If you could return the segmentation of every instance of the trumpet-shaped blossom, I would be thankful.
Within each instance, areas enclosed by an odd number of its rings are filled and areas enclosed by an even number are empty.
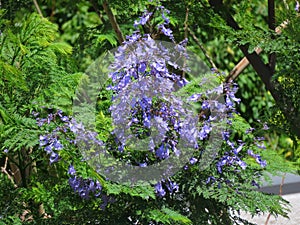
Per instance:
[[[91,195],[97,197],[101,194],[102,190],[102,186],[99,181],[95,181],[91,179],[84,179],[80,177],[76,176],[76,171],[72,165],[70,165],[68,170],[68,174],[72,176],[69,179],[69,183],[74,192],[78,193],[82,198],[87,199],[91,197]]]

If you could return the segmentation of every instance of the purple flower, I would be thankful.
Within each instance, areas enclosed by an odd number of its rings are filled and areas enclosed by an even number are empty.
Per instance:
[[[8,149],[4,149],[3,153],[4,151],[4,153],[8,153],[9,150]]]
[[[163,11],[162,14],[161,13],[163,20],[164,18],[165,23],[164,21],[165,24],[169,24],[170,22],[169,18],[166,17]]]
[[[49,145],[48,145],[43,149],[48,153],[46,154],[51,154],[52,153],[53,145],[51,144]]]
[[[127,39],[129,43],[134,43],[138,41],[141,37],[141,35],[137,32],[133,33],[132,35],[126,36],[126,40]]]
[[[160,159],[165,159],[169,157],[169,150],[167,146],[168,145],[162,144],[156,151],[156,156]]]
[[[176,182],[172,182],[169,178],[165,183],[165,184],[167,188],[170,193],[178,192],[179,191],[179,187],[177,183],[176,185]]]
[[[255,160],[260,164],[260,166],[264,168],[265,166],[266,168],[267,164],[266,160],[262,160],[259,156],[259,159]]]
[[[216,180],[217,179],[213,176],[209,176],[206,181],[206,184],[209,184],[210,182],[214,183]]]
[[[218,172],[221,174],[223,172],[223,168],[226,164],[226,166],[230,166],[235,164],[239,165],[242,169],[245,169],[247,166],[247,164],[238,157],[236,156],[224,155],[226,156],[224,156],[218,161],[216,165],[217,167]]]
[[[81,184],[81,179],[78,179],[75,175],[74,177],[70,177],[69,180],[69,184],[75,192],[77,191]]]
[[[161,181],[159,182],[154,186],[155,188],[155,192],[156,192],[158,196],[162,197],[166,195],[166,191],[164,190],[162,186],[162,182]]]
[[[181,88],[188,84],[188,81],[184,78],[180,79],[179,78],[176,82],[176,84],[179,85],[177,86]]]
[[[265,139],[265,137],[255,137],[255,140],[260,141],[266,140]]]
[[[40,127],[44,125],[47,121],[48,120],[44,118],[40,119],[42,118],[37,118],[36,121],[37,121],[37,125]]]
[[[228,145],[229,146],[233,149],[234,149],[234,143],[228,140],[226,142]]]
[[[231,100],[227,94],[226,99],[226,105],[230,108],[232,108],[234,105],[232,101]]]
[[[69,117],[67,116],[62,116],[61,119],[61,121],[66,122],[70,121],[69,120]]]
[[[242,169],[246,169],[247,165],[245,162],[239,159],[238,158],[237,163]]]
[[[201,98],[202,94],[201,93],[199,94],[194,94],[187,99],[190,101],[197,101]]]
[[[212,129],[209,125],[205,124],[202,128],[201,131],[198,132],[198,136],[200,140],[203,140],[207,138],[209,134]]]
[[[296,1],[295,11],[298,12],[299,12],[300,6],[299,1]]]
[[[89,199],[90,195],[89,197],[89,189],[85,188],[87,187],[82,187],[78,190],[78,194],[79,194],[81,198],[85,199]]]
[[[47,123],[50,124],[50,123],[54,118],[54,116],[51,112],[49,115],[48,113],[47,119]]]
[[[228,131],[224,131],[223,130],[222,135],[223,140],[228,141],[230,136],[230,133]]]
[[[205,110],[210,108],[210,105],[208,101],[203,101],[202,106],[202,110]]]
[[[216,164],[218,172],[221,174],[222,172],[222,168],[225,164],[226,166],[227,160],[227,158],[223,157],[219,162],[218,160],[217,166]]]
[[[143,167],[147,167],[147,163],[145,161],[144,163],[140,163],[139,166],[145,168]]]
[[[190,164],[192,165],[196,163],[198,160],[199,159],[194,158],[193,156],[190,160]]]
[[[70,165],[68,169],[68,174],[73,176],[74,175],[76,174],[76,171],[74,167],[72,166],[74,165]]]
[[[265,124],[264,122],[263,127],[262,129],[265,130],[269,130],[269,128],[266,122]]]
[[[96,182],[91,179],[84,179],[80,177],[75,176],[71,176],[73,177],[69,178],[69,184],[74,191],[75,192],[79,194],[81,198],[88,199],[92,193],[95,197],[99,197],[101,193],[102,189],[102,187],[99,181],[96,181]],[[71,171],[73,174],[73,170],[71,167]],[[70,171],[70,166],[69,169]]]
[[[38,112],[32,111],[32,115],[35,117],[36,117],[40,114]]]
[[[254,180],[251,181],[252,186],[257,186],[255,187],[260,188],[260,185]]]
[[[243,146],[245,145],[245,143],[241,143],[238,148],[234,148],[233,151],[236,156],[240,151],[241,151]]]
[[[79,124],[73,119],[72,119],[69,124],[69,128],[71,132],[72,131],[75,135],[76,134],[81,131],[84,131],[85,130],[83,125],[81,124],[83,123],[79,123]]]
[[[146,10],[142,16],[141,16],[139,21],[135,21],[134,24],[135,28],[136,27],[139,25],[145,25],[150,18],[152,14],[152,12],[147,12]]]
[[[264,144],[265,143],[258,144],[260,143],[255,143],[256,146],[261,149],[266,149],[266,148]]]
[[[250,128],[245,131],[246,135],[247,134],[251,133],[256,129],[254,128]]]
[[[260,155],[253,153],[253,152],[252,150],[248,150],[247,152],[249,156],[253,157],[256,161],[259,165],[260,164],[261,167],[266,167],[267,163],[266,160],[262,160]]]
[[[146,63],[145,62],[141,62],[138,66],[138,72],[140,73],[144,73],[147,67]]]
[[[156,74],[156,70],[158,72],[160,72],[166,73],[167,72],[167,68],[164,61],[160,60],[158,60],[156,61],[151,64],[151,67],[154,73]]]
[[[52,152],[50,156],[50,164],[57,162],[59,158],[59,155],[57,153],[53,152]]]
[[[220,85],[217,87],[213,89],[213,93],[214,92],[219,95],[221,95],[223,93],[224,89],[223,85],[224,84]]]
[[[161,24],[157,27],[160,29],[161,29],[161,30],[165,36],[172,37],[173,37],[172,32],[173,31],[169,28],[167,28],[163,25],[165,24]]]
[[[55,140],[53,144],[53,146],[56,150],[60,150],[64,147],[63,146],[60,142],[59,140]]]

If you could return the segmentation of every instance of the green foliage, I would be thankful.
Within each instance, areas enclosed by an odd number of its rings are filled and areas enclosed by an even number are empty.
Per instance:
[[[0,180],[1,178],[0,188],[1,192],[0,193],[0,199],[1,197],[0,206],[1,209],[0,214],[0,224],[21,224],[21,220],[18,218],[17,214],[18,214],[22,213],[23,205],[22,207],[22,202],[20,202],[19,194],[19,190],[16,189],[13,184],[4,173],[0,173]]]
[[[7,171],[15,164],[21,175],[21,182],[17,183],[18,176],[13,177],[13,183],[5,173],[0,173],[0,195],[0,224],[134,224],[206,224],[208,220],[213,224],[249,223],[240,218],[236,211],[243,210],[253,215],[263,212],[286,216],[287,202],[278,196],[267,195],[256,191],[252,184],[253,179],[259,183],[264,172],[293,172],[300,164],[299,140],[293,136],[288,128],[287,120],[277,108],[269,93],[267,93],[258,77],[252,70],[248,69],[238,79],[242,101],[240,108],[242,115],[235,117],[233,121],[234,139],[240,139],[248,143],[255,137],[252,133],[245,135],[245,131],[252,126],[259,127],[255,122],[259,117],[268,120],[274,125],[270,134],[260,134],[266,136],[266,151],[251,145],[245,145],[241,153],[248,165],[246,171],[228,165],[220,175],[215,165],[219,157],[206,170],[200,170],[198,164],[189,166],[188,170],[182,170],[172,178],[179,184],[179,192],[159,199],[155,194],[153,184],[142,184],[134,186],[114,183],[106,180],[84,163],[78,149],[68,148],[61,151],[61,157],[65,160],[57,164],[49,165],[47,155],[38,146],[39,135],[46,130],[37,126],[31,112],[36,111],[42,117],[61,108],[68,115],[72,114],[73,97],[78,84],[86,82],[86,76],[82,74],[95,58],[118,45],[117,37],[107,16],[102,7],[102,1],[48,1],[40,2],[42,11],[46,19],[32,12],[34,8],[32,1],[2,1],[0,30],[0,150],[8,149],[7,153],[1,152],[2,161],[8,158]],[[283,88],[284,93],[292,102],[295,110],[299,109],[299,31],[299,16],[293,11],[294,7],[290,3],[290,9],[286,10],[282,3],[278,3],[278,21],[289,20],[289,24],[280,36],[268,30],[266,1],[246,1],[242,2],[226,1],[228,9],[244,30],[234,31],[226,25],[224,20],[209,8],[206,1],[192,1],[164,1],[164,6],[170,10],[170,23],[176,40],[182,40],[185,36],[184,24],[186,16],[185,8],[189,6],[189,17],[187,22],[190,28],[203,43],[209,54],[220,69],[228,73],[243,56],[237,49],[236,44],[249,44],[251,52],[256,45],[264,49],[265,55],[273,52],[277,53],[277,66],[274,78]],[[101,207],[105,200],[93,198],[89,200],[83,200],[73,192],[68,184],[67,170],[70,163],[75,164],[80,176],[99,180],[103,186],[103,193],[111,200],[104,211]],[[122,1],[108,1],[124,35],[131,33],[134,20],[138,18],[145,7],[152,12],[158,3],[143,1]],[[111,94],[108,90],[99,93],[97,105],[96,126],[101,140],[106,140],[110,137],[111,125],[109,110]],[[248,147],[268,161],[267,169],[261,169],[252,157],[245,156]],[[196,80],[182,90],[181,96],[186,96],[190,93],[205,91]],[[188,35],[191,50],[206,60],[195,41]],[[43,205],[48,217],[38,213],[39,205]],[[274,149],[296,164],[288,163],[272,149]],[[26,220],[19,219],[26,209],[28,213]],[[228,149],[223,146],[218,154],[223,155]],[[216,182],[206,182],[210,176],[215,176]],[[276,135],[283,132],[288,133],[281,136]],[[218,83],[222,80],[211,80]],[[235,215],[229,214],[230,209]],[[32,215],[34,220],[30,221]]]
[[[0,129],[3,130],[0,137],[2,150],[7,148],[12,152],[20,151],[23,148],[28,149],[36,147],[38,143],[39,130],[34,119],[30,118],[30,114],[34,111],[39,111],[40,106],[51,108],[63,108],[66,112],[70,110],[72,96],[74,95],[74,89],[82,74],[71,74],[62,68],[63,58],[70,54],[72,50],[70,46],[64,43],[55,42],[58,27],[36,14],[30,14],[23,22],[11,27],[7,27],[0,38],[1,46],[0,68],[1,72],[0,113]]]
[[[45,204],[47,211],[53,211],[56,207],[53,205],[55,189],[49,190],[45,183],[41,183],[41,178],[49,175],[47,169],[52,175],[48,178],[53,178],[53,173],[45,161],[43,162],[45,155],[39,148],[38,142],[41,131],[31,113],[38,112],[48,114],[48,111],[40,107],[55,108],[62,108],[66,112],[71,112],[72,100],[78,82],[82,75],[64,65],[73,63],[68,57],[72,52],[72,47],[65,43],[56,41],[58,34],[58,30],[56,25],[34,13],[25,15],[23,21],[15,21],[14,25],[6,24],[0,37],[1,48],[0,65],[0,88],[0,141],[1,157],[8,160],[6,167],[7,172],[14,169],[14,174],[10,176],[19,188],[9,188],[9,184],[0,190],[8,190],[2,194],[9,196],[11,200],[6,201],[11,206],[3,206],[0,213],[2,218],[0,223],[16,224],[20,223],[20,219],[18,215],[22,215],[25,210],[29,210],[30,214],[37,214],[37,205],[44,202],[52,205]],[[1,173],[1,184],[5,184],[9,183],[5,174]],[[39,169],[32,169],[38,165]],[[3,200],[8,197],[2,196]],[[1,200],[1,204],[6,202]],[[2,152],[6,149],[7,153]]]
[[[187,225],[192,224],[192,221],[188,218],[182,215],[177,212],[165,207],[160,210],[151,210],[149,213],[148,218],[156,222],[164,224],[183,224]]]
[[[146,200],[150,199],[155,199],[155,194],[153,189],[149,184],[145,184],[145,183],[135,186],[131,187],[130,184],[126,185],[118,184],[113,184],[107,183],[106,182],[105,187],[107,190],[107,194],[120,195],[121,193],[131,195],[129,196],[135,197],[139,197]]]

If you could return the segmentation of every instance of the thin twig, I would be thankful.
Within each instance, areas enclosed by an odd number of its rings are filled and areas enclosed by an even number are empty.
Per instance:
[[[102,7],[103,5],[104,10],[106,13],[113,28],[117,36],[117,38],[119,42],[119,44],[122,44],[125,40],[119,26],[113,13],[111,10],[107,1],[103,1]]]
[[[11,181],[15,188],[17,188],[17,186],[14,181],[13,177],[8,173],[7,169],[8,157],[5,158],[5,163],[3,167],[1,167],[1,172],[7,175],[8,179]]]
[[[184,24],[184,36],[186,40],[188,37],[188,21],[189,13],[189,9],[187,6],[186,11],[186,12]]]
[[[94,9],[98,15],[99,18],[102,24],[104,24],[103,16],[98,6],[97,2],[94,1],[96,0],[90,0],[90,2],[92,5]]]
[[[187,41],[188,38],[188,21],[189,13],[189,9],[187,6],[186,11],[186,12],[184,24],[184,36]],[[186,57],[184,57],[184,63],[183,68],[185,68],[186,64]],[[183,70],[182,75],[183,79],[185,76],[185,70]],[[186,52],[186,47],[185,49],[185,54]]]
[[[267,217],[266,221],[264,225],[267,225],[270,219],[271,215],[271,213],[269,213]]]
[[[279,191],[279,196],[282,196],[282,187],[283,187],[286,174],[285,172],[283,176],[282,177],[282,178]]]
[[[43,15],[37,2],[37,0],[33,0],[34,6],[35,4],[36,9],[40,15],[42,18],[43,16]]]
[[[195,35],[193,31],[189,28],[188,29],[189,33],[193,36],[192,37],[196,43],[202,51],[204,54],[206,58],[210,64],[213,69],[217,71],[218,71],[217,67],[216,66],[211,58],[208,54],[206,50],[203,46],[199,40]]]
[[[289,9],[289,7],[286,1],[287,0],[283,0],[285,6],[288,11]]]
[[[50,21],[54,21],[54,19],[53,19],[55,14],[56,2],[55,0],[52,0],[52,5],[51,10]]]
[[[279,189],[279,196],[282,196],[282,187],[283,187],[286,174],[285,172],[284,175],[282,177],[281,183]],[[271,213],[269,213],[267,217],[266,221],[264,225],[268,225],[269,219],[270,221]]]
[[[275,31],[276,27],[275,22],[275,4],[274,0],[268,0],[268,25],[270,30]],[[277,53],[273,52],[269,54],[269,66],[273,74],[274,74],[276,63],[276,54]],[[275,38],[273,34],[272,35],[272,39],[274,39]]]

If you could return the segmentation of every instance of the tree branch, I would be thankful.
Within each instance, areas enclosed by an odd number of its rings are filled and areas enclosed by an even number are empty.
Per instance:
[[[117,36],[117,38],[119,42],[119,44],[122,44],[125,40],[121,31],[114,15],[111,10],[107,1],[103,1],[102,7],[103,5],[104,10],[106,13],[113,28]]]
[[[243,59],[239,61],[239,62],[232,70],[226,78],[226,81],[235,80],[249,64],[249,62],[247,58],[245,56]],[[282,30],[282,29],[286,28],[289,22],[290,21],[286,20],[277,27],[276,26],[275,31],[277,34],[281,34]],[[262,51],[262,49],[258,47],[255,50],[257,54],[260,54]]]
[[[268,21],[269,29],[274,31],[276,30],[275,23],[275,5],[274,0],[268,0]],[[273,75],[275,71],[276,59],[276,53],[272,53],[270,54],[269,55],[269,66],[272,73],[272,75]],[[274,39],[274,35],[272,35],[273,40]]]
[[[256,52],[250,53],[248,51],[248,45],[238,45],[238,46],[246,57],[250,63],[265,85],[267,90],[270,92],[276,103],[278,105],[285,117],[289,122],[292,132],[300,138],[300,119],[298,113],[297,115],[298,109],[293,108],[293,103],[291,99],[286,95],[284,90],[282,86],[277,82],[272,83],[271,79],[273,74],[273,69],[268,66],[270,65],[265,65],[263,61],[260,57]],[[236,30],[242,30],[238,25],[234,19],[230,14],[229,11],[224,4],[222,0],[209,0],[209,3],[214,11],[222,17],[226,21],[227,25]],[[276,84],[276,89],[274,88]]]
[[[37,2],[37,0],[33,0],[33,2],[37,10],[41,17],[43,17],[43,15]]]
[[[211,58],[208,54],[206,50],[203,46],[199,40],[195,35],[193,31],[188,28],[189,33],[193,36],[192,37],[196,43],[202,51],[204,54],[206,58],[210,64],[213,69],[218,70],[216,66]]]
[[[7,158],[6,156],[4,165],[5,166],[1,167],[1,172],[7,175],[8,179],[11,181],[15,188],[17,188],[17,186],[14,181],[13,177],[8,173],[7,169],[8,157]]]
[[[186,40],[188,37],[188,21],[189,13],[189,9],[187,6],[186,11],[186,12],[184,24],[184,36]]]
[[[92,5],[94,9],[98,15],[99,18],[102,23],[104,24],[103,16],[98,6],[97,2],[94,1],[96,0],[90,0],[90,2]]]
[[[282,196],[282,187],[283,187],[286,174],[286,173],[282,176],[281,183],[279,189],[279,196]],[[270,218],[272,214],[270,213],[269,213],[265,222],[264,225],[268,225]]]
[[[250,53],[248,51],[248,45],[240,45],[238,46],[243,53],[246,57],[265,85],[267,89],[268,89],[275,100],[275,101],[279,101],[279,97],[275,91],[274,86],[271,82],[272,73],[269,67],[265,65],[261,58],[260,57],[256,52]],[[226,24],[236,30],[242,30],[234,19],[229,13],[222,1],[223,0],[209,0],[209,2],[215,12],[219,14],[228,23]]]
[[[187,6],[186,11],[186,12],[184,24],[184,36],[187,41],[188,38],[188,28],[189,30],[188,25],[189,9]],[[186,66],[186,57],[184,57],[184,63],[183,68],[187,67]],[[183,70],[182,75],[183,79],[185,76],[185,70]],[[187,50],[185,47],[185,54]]]

